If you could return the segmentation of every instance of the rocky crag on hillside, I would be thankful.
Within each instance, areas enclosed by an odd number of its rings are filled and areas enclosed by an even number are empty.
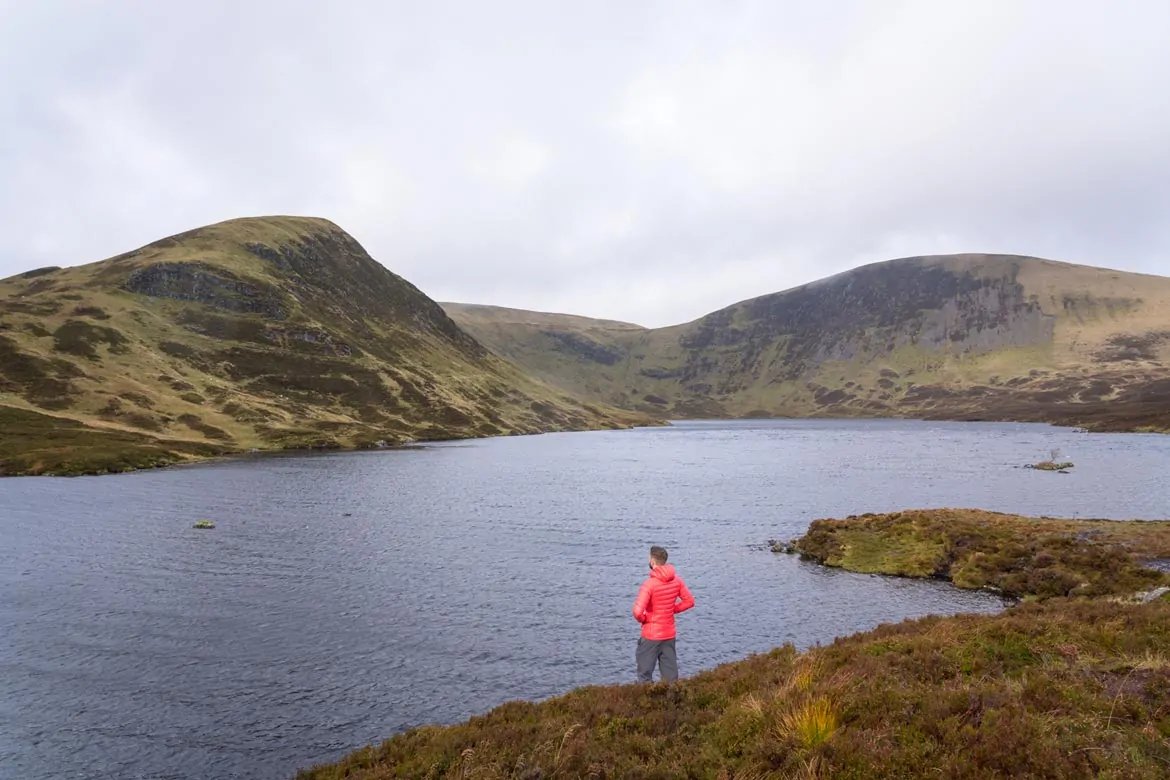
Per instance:
[[[88,266],[34,270],[0,282],[0,412],[9,432],[0,448],[0,473],[72,473],[124,469],[243,449],[358,447],[465,437],[626,426],[647,421],[643,416],[575,400],[488,351],[415,287],[373,260],[357,241],[331,222],[317,219],[276,217],[235,220],[189,231]]]
[[[1170,430],[1170,279],[1006,255],[958,255],[908,258],[866,266],[798,288],[745,301],[680,326],[650,330],[629,324],[459,304],[443,304],[454,319],[488,346],[549,381],[582,396],[665,417],[890,416],[977,420],[1036,420],[1115,430]]]

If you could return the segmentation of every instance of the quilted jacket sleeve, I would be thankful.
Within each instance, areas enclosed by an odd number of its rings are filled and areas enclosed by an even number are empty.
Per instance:
[[[674,611],[676,614],[690,609],[695,605],[695,601],[691,593],[684,582],[679,577],[680,588],[679,597],[679,601],[674,604]]]
[[[634,618],[640,623],[645,623],[647,619],[647,609],[649,605],[650,597],[653,586],[651,580],[647,579],[642,585],[639,591],[632,610]]]

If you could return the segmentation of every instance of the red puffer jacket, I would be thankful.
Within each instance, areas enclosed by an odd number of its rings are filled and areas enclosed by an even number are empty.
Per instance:
[[[674,614],[693,608],[695,600],[681,578],[676,576],[674,566],[667,564],[655,568],[641,587],[633,607],[633,615],[642,625],[642,636],[647,639],[656,641],[672,639],[676,637]]]

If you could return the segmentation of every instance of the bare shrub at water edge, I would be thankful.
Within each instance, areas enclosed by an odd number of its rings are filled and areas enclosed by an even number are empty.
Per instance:
[[[1066,461],[1061,461],[1061,452],[1057,447],[1050,450],[1049,459],[1027,466],[1028,468],[1045,471],[1063,471],[1074,467],[1074,463]]]

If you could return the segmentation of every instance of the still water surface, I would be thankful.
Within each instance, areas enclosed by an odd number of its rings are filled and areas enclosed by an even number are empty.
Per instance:
[[[794,538],[817,516],[953,505],[1062,517],[1170,518],[1170,436],[1085,435],[1036,425],[853,421],[683,422],[669,428],[481,440],[394,451],[242,460],[111,477],[0,480],[0,778],[282,778],[413,725],[456,721],[514,698],[542,699],[584,684],[630,682],[638,627],[629,614],[650,544],[664,544],[698,602],[680,618],[679,663],[684,675],[788,642],[804,647],[908,616],[1000,609],[998,599],[933,583],[895,580],[828,570],[758,549],[767,538]],[[1078,464],[1072,474],[1049,474],[1016,468],[1047,456],[1053,447]],[[218,523],[211,532],[191,528],[202,517]]]

